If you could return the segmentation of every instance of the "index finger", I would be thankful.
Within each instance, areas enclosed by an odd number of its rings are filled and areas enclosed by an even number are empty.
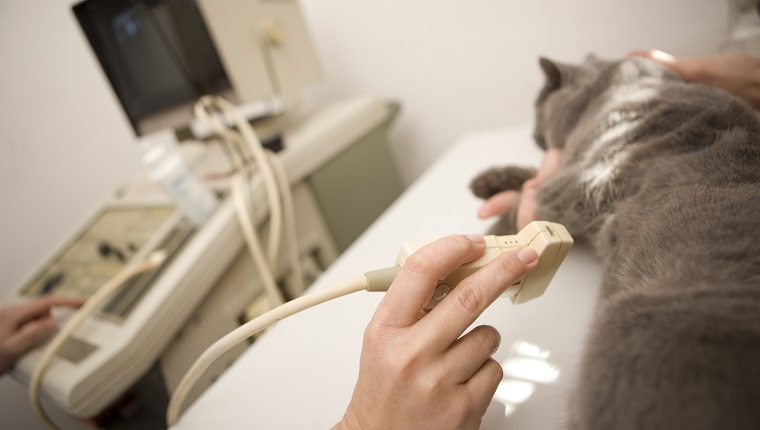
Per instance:
[[[533,249],[525,247],[520,250],[502,254],[460,282],[436,307],[432,309],[428,316],[419,322],[417,328],[422,336],[428,337],[423,342],[441,351],[446,350],[466,329],[472,325],[488,306],[496,300],[510,285],[535,268],[538,263],[538,255]]]
[[[16,307],[14,318],[17,324],[21,325],[32,320],[48,315],[51,307],[58,306],[79,307],[85,302],[81,299],[70,298],[51,296],[46,296]]]
[[[393,327],[409,327],[418,321],[422,313],[422,309],[431,299],[433,291],[439,280],[445,278],[451,271],[481,255],[485,247],[485,240],[480,236],[471,236],[453,235],[438,240],[420,249],[409,256],[380,303],[372,319],[372,323]]]

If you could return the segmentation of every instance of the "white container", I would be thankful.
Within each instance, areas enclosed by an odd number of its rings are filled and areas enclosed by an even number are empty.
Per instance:
[[[144,151],[143,162],[148,172],[149,179],[164,189],[171,197],[188,218],[197,224],[201,224],[208,220],[218,205],[218,200],[210,189],[185,160],[176,142],[176,138],[173,130],[169,129],[150,135],[143,140]]]

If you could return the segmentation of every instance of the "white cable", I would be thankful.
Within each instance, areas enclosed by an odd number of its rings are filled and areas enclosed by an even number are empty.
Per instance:
[[[269,260],[271,269],[276,272],[278,266],[279,248],[281,241],[283,216],[282,211],[282,206],[276,178],[264,147],[250,124],[235,108],[232,104],[219,97],[217,102],[226,114],[230,116],[241,134],[244,142],[251,153],[261,174],[270,206],[269,238]]]
[[[276,270],[280,241],[282,216],[277,184],[263,148],[258,138],[249,123],[242,117],[231,103],[219,96],[204,96],[198,100],[194,108],[195,116],[202,121],[212,130],[224,137],[237,146],[240,153],[244,155],[250,152],[261,175],[266,197],[268,201],[270,213],[270,228],[267,247],[269,266]],[[222,111],[227,117],[231,118],[238,131],[234,131],[209,114],[207,108],[216,108]],[[245,165],[246,160],[240,160],[238,164]]]
[[[273,308],[285,303],[285,298],[275,279],[276,267],[271,266],[272,262],[267,260],[261,247],[257,231],[251,198],[252,194],[249,180],[246,171],[242,170],[234,174],[231,179],[231,188],[233,201],[238,219],[246,244],[267,294],[270,303]]]
[[[77,328],[91,315],[99,309],[126,281],[139,274],[157,268],[167,257],[166,251],[160,250],[152,253],[144,260],[135,266],[121,271],[100,288],[88,299],[59,332],[45,349],[32,374],[29,386],[29,399],[35,411],[44,424],[50,429],[59,429],[45,411],[40,400],[40,390],[44,376],[50,365],[54,356]]]
[[[170,400],[167,412],[167,424],[170,428],[179,418],[182,406],[187,396],[197,381],[213,362],[234,346],[277,322],[304,310],[336,298],[355,292],[367,289],[367,277],[359,276],[330,286],[290,301],[252,320],[229,333],[207,348],[195,362],[181,380]]]
[[[284,297],[275,280],[276,266],[275,253],[279,252],[279,238],[271,234],[274,229],[270,229],[268,252],[270,257],[266,258],[260,244],[251,198],[252,196],[246,163],[246,155],[248,146],[242,142],[243,138],[240,134],[209,115],[209,109],[224,109],[218,102],[218,98],[213,96],[205,96],[198,100],[194,107],[195,116],[207,125],[209,129],[218,134],[231,146],[231,153],[237,172],[231,179],[231,189],[237,217],[246,243],[254,263],[260,275],[272,306],[276,307],[284,302]],[[274,219],[279,207],[279,200],[277,189],[269,186],[266,178],[262,176],[265,193],[269,203],[270,211],[270,219]]]
[[[294,211],[289,181],[285,172],[276,156],[268,154],[263,148],[251,125],[240,115],[232,104],[222,98],[214,96],[205,96],[198,101],[195,106],[196,117],[232,144],[236,145],[239,153],[252,155],[261,175],[270,209],[270,225],[268,241],[268,273],[262,261],[257,261],[263,253],[259,248],[260,246],[252,209],[250,185],[249,180],[232,180],[238,184],[232,187],[233,198],[238,200],[235,206],[241,226],[251,224],[253,228],[243,228],[247,245],[257,268],[263,275],[263,280],[273,306],[278,306],[284,302],[282,293],[275,281],[278,265],[279,250],[284,222],[286,231],[285,236],[288,243],[288,254],[296,290],[303,291],[303,277],[296,237]],[[208,113],[211,108],[217,109],[233,120],[238,132],[234,131]],[[245,171],[245,160],[236,160],[236,168]],[[243,195],[246,203],[242,202],[239,195]]]
[[[286,302],[282,292],[276,283],[274,276],[274,271],[268,266],[264,255],[258,241],[255,225],[250,220],[254,218],[249,211],[249,207],[245,198],[248,181],[244,173],[239,172],[233,175],[231,183],[232,187],[232,196],[241,229],[246,242],[261,280],[268,295],[269,300],[274,308]]]
[[[274,154],[269,153],[269,159],[278,182],[283,201],[285,232],[285,238],[287,242],[287,249],[290,261],[294,284],[293,286],[296,291],[301,292],[305,289],[303,272],[300,260],[300,254],[297,241],[297,236],[294,205],[288,177],[284,167],[279,158]]]

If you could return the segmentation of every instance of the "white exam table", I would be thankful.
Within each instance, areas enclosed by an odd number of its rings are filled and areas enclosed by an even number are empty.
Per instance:
[[[191,405],[174,428],[181,430],[234,429],[327,429],[340,420],[350,399],[357,377],[363,332],[381,298],[381,293],[358,292],[300,313],[268,329],[197,402]],[[539,165],[542,154],[532,141],[528,126],[474,134],[462,138],[408,189],[326,272],[309,290],[312,291],[372,270],[393,265],[400,246],[406,242],[429,241],[453,233],[485,233],[493,221],[479,221],[476,214],[481,202],[471,195],[467,185],[473,176],[485,168],[508,164]],[[527,341],[550,353],[548,361],[559,369],[559,376],[553,384],[535,386],[535,392],[508,415],[505,404],[493,400],[483,422],[482,429],[560,429],[567,386],[572,380],[600,280],[600,267],[587,246],[577,242],[542,298],[515,307],[508,299],[498,299],[475,324],[491,324],[501,332],[502,343],[494,358],[502,362],[509,353],[511,344],[517,340]]]

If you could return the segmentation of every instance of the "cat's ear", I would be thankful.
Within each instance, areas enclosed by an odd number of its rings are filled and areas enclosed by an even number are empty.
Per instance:
[[[549,59],[544,57],[539,57],[539,64],[545,75],[546,79],[546,83],[545,87],[549,92],[560,87],[562,83],[562,75],[561,66],[557,63]]]
[[[597,55],[593,53],[588,53],[585,59],[585,62],[596,62],[600,61],[600,59]]]

